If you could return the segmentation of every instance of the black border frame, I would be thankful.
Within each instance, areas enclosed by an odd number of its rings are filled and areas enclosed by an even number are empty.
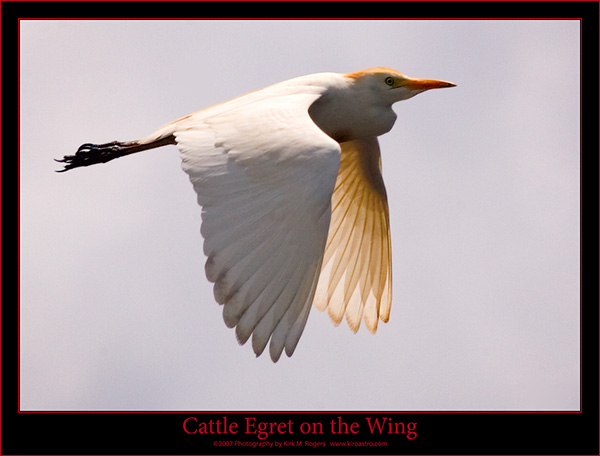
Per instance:
[[[2,389],[1,454],[331,454],[598,454],[598,298],[596,285],[590,286],[589,272],[584,281],[582,268],[581,320],[582,338],[582,403],[579,412],[196,412],[20,412],[18,406],[18,300],[14,299],[13,286],[4,286],[2,313]],[[2,37],[2,115],[2,143],[4,170],[2,210],[5,214],[2,237],[5,242],[14,236],[14,222],[7,215],[17,214],[17,236],[18,240],[19,200],[13,189],[14,170],[18,170],[18,119],[15,130],[13,117],[19,115],[18,72],[18,18],[126,18],[138,16],[144,19],[207,18],[244,18],[319,19],[322,13],[342,10],[345,16],[338,19],[391,19],[396,18],[439,19],[579,19],[581,23],[582,62],[581,117],[581,195],[584,185],[597,185],[598,155],[598,2],[211,2],[6,2],[1,3]],[[409,441],[405,435],[387,436],[387,447],[310,448],[294,446],[273,449],[229,446],[215,446],[215,442],[231,440],[231,436],[220,434],[187,434],[184,429],[184,419],[194,417],[200,422],[221,419],[225,416],[243,430],[246,417],[254,418],[258,421],[293,421],[296,431],[301,422],[322,422],[326,431],[328,422],[340,416],[345,423],[364,422],[365,417],[392,417],[394,421],[418,422],[418,438]],[[277,435],[268,440],[295,441],[350,440],[348,435],[326,434],[320,435]],[[582,240],[586,239],[586,257],[594,255],[598,265],[597,250],[589,247],[590,223],[598,236],[597,215],[581,217]],[[6,249],[3,258],[5,284],[12,285],[13,252]],[[581,215],[584,201],[595,210],[598,206],[588,191],[582,200]],[[256,437],[239,432],[234,440],[256,441]],[[373,441],[374,437],[363,433],[352,440]],[[591,267],[587,261],[585,272]]]

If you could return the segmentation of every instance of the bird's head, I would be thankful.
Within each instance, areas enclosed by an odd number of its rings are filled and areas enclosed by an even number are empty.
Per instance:
[[[312,119],[324,132],[339,142],[368,137],[378,136],[387,132],[391,129],[396,119],[392,106],[395,102],[408,99],[424,91],[435,88],[452,87],[456,85],[447,81],[411,78],[389,68],[377,67],[352,73],[316,75],[320,82],[324,77],[328,85],[322,96],[311,105],[309,112]]]
[[[381,67],[377,67],[351,73],[346,73],[344,76],[353,80],[356,86],[361,86],[368,90],[371,94],[381,97],[382,101],[389,102],[390,105],[398,101],[405,100],[429,89],[453,87],[456,85],[446,81],[426,79],[411,78],[401,73],[389,68]]]

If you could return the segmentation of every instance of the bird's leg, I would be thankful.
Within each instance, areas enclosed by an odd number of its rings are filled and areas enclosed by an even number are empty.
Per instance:
[[[94,144],[88,143],[81,145],[74,155],[67,155],[56,161],[64,164],[64,168],[56,172],[63,172],[74,168],[92,165],[99,163],[105,163],[116,158],[145,150],[154,148],[170,144],[176,144],[173,136],[169,136],[146,144],[141,144],[137,141],[120,142],[116,141],[103,144]]]

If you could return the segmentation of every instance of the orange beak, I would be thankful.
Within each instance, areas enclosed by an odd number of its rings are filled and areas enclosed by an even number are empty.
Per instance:
[[[404,80],[403,80],[401,85],[411,90],[425,91],[431,89],[440,88],[455,87],[456,84],[446,81],[425,79],[409,78],[408,77]]]

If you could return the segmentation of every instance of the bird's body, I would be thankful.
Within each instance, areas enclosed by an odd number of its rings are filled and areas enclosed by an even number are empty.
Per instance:
[[[65,169],[108,161],[117,157],[168,144],[176,144],[181,153],[182,166],[192,182],[202,209],[202,226],[207,278],[213,283],[216,301],[224,305],[223,314],[226,326],[235,327],[238,341],[244,344],[252,334],[253,349],[258,356],[270,341],[270,357],[276,362],[284,349],[291,356],[303,331],[312,305],[327,311],[337,326],[344,316],[354,332],[363,320],[370,331],[375,333],[378,320],[388,321],[391,304],[391,253],[387,199],[381,175],[381,163],[377,137],[391,129],[396,119],[392,104],[428,89],[454,86],[448,82],[412,79],[388,68],[373,68],[355,73],[323,73],[294,78],[185,116],[136,141],[98,145],[84,144],[76,155],[64,157]]]

